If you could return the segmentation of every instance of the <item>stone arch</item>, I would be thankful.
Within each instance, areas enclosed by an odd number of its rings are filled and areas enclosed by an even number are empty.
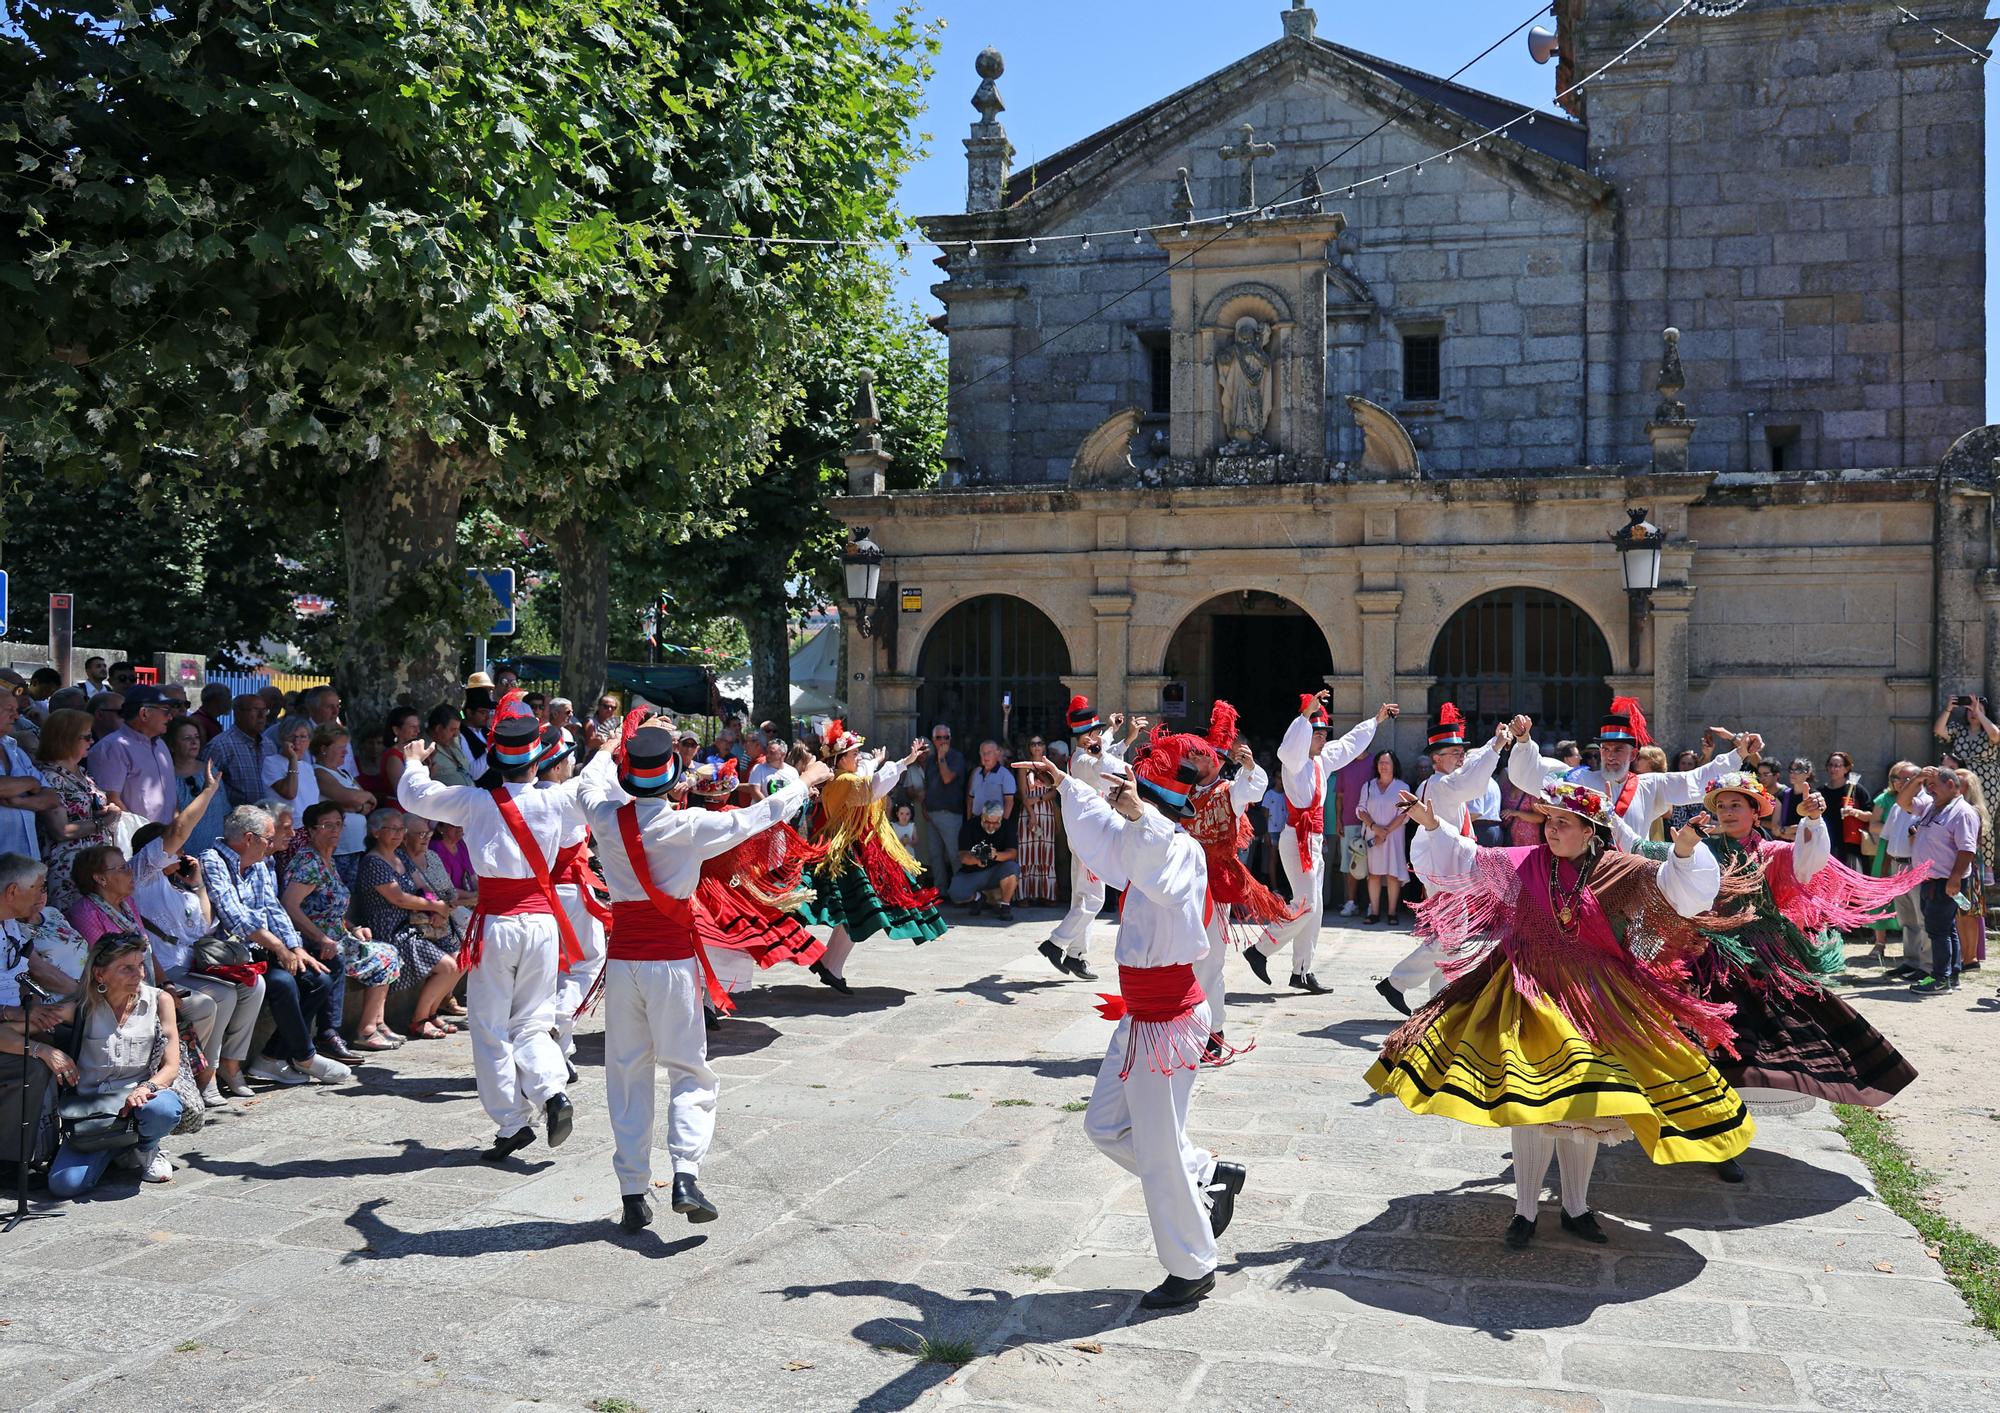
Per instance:
[[[1469,734],[1483,741],[1499,718],[1522,711],[1535,719],[1538,737],[1589,739],[1612,695],[1608,679],[1616,672],[1609,639],[1591,612],[1553,589],[1517,583],[1471,595],[1444,617],[1432,639],[1427,670],[1431,678],[1429,709],[1433,711],[1445,700],[1454,701],[1467,718]]]
[[[1238,709],[1242,732],[1263,743],[1274,741],[1297,711],[1300,684],[1317,684],[1333,671],[1333,647],[1322,625],[1300,602],[1268,589],[1241,588],[1212,596],[1186,611],[1167,637],[1160,670],[1167,684],[1185,684],[1186,716],[1179,720],[1186,730],[1204,730],[1213,701],[1220,695]]]
[[[941,719],[953,725],[960,750],[984,736],[1000,737],[1003,733],[1062,735],[1072,657],[1069,643],[1054,617],[1025,596],[1009,593],[987,593],[968,596],[943,611],[928,627],[917,652],[919,727],[925,730]],[[1003,710],[1011,697],[1011,712]]]

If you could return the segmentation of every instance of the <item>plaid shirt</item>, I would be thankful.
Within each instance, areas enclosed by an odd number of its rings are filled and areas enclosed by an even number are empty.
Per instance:
[[[231,808],[258,803],[265,795],[262,773],[263,760],[270,751],[262,736],[253,736],[233,727],[213,739],[203,751],[203,759],[215,765],[222,776],[227,802]]]
[[[233,937],[246,940],[257,930],[268,930],[290,947],[298,948],[302,942],[291,919],[280,902],[275,866],[267,859],[243,871],[240,856],[225,844],[209,850],[200,855],[200,866],[216,918]]]

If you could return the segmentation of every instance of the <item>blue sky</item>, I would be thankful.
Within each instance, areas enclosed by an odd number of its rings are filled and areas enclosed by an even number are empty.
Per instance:
[[[973,59],[989,43],[1003,52],[1007,67],[999,85],[1019,169],[1278,38],[1287,0],[926,0],[925,13],[946,20],[942,46],[920,128],[929,134],[928,155],[904,180],[901,205],[911,216],[963,211],[965,191],[963,137],[975,115],[968,101],[978,82]],[[1317,0],[1320,35],[1433,73],[1448,74],[1528,17],[1535,0],[1396,0],[1366,5],[1347,0]],[[1460,82],[1517,101],[1552,109],[1554,65],[1536,66],[1520,36],[1471,68]],[[1995,290],[2000,287],[2000,243],[1992,237],[1989,216],[1987,300],[1989,420],[2000,420],[2000,320],[1995,317]],[[936,251],[915,243],[900,280],[901,291],[931,315],[941,309],[928,287],[942,276],[929,262]],[[1988,208],[1993,208],[1996,177],[1995,141],[2000,135],[1999,73],[1988,71]],[[1880,5],[1885,30],[1897,21],[1892,4]],[[1928,12],[1921,0],[1905,0],[1918,15]],[[893,0],[871,0],[879,12],[893,8]]]

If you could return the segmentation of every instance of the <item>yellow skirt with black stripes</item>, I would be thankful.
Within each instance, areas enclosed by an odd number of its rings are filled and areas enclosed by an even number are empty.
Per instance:
[[[1585,1125],[1622,1118],[1654,1163],[1719,1162],[1737,1155],[1749,1146],[1756,1129],[1739,1096],[1693,1044],[1666,1041],[1627,1050],[1606,1050],[1583,1038],[1556,1007],[1524,998],[1514,984],[1511,966],[1501,958],[1484,986],[1460,1003],[1445,1005],[1425,1033],[1394,1062],[1379,1058],[1366,1077],[1374,1092],[1396,1096],[1413,1113],[1445,1116],[1486,1128],[1565,1123]]]

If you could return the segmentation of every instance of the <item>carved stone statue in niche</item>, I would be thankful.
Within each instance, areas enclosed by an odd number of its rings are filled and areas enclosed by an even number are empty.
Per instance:
[[[1275,410],[1277,376],[1272,348],[1273,326],[1248,314],[1236,319],[1231,340],[1216,355],[1217,404],[1223,440],[1221,455],[1267,454],[1273,450],[1265,435]]]

